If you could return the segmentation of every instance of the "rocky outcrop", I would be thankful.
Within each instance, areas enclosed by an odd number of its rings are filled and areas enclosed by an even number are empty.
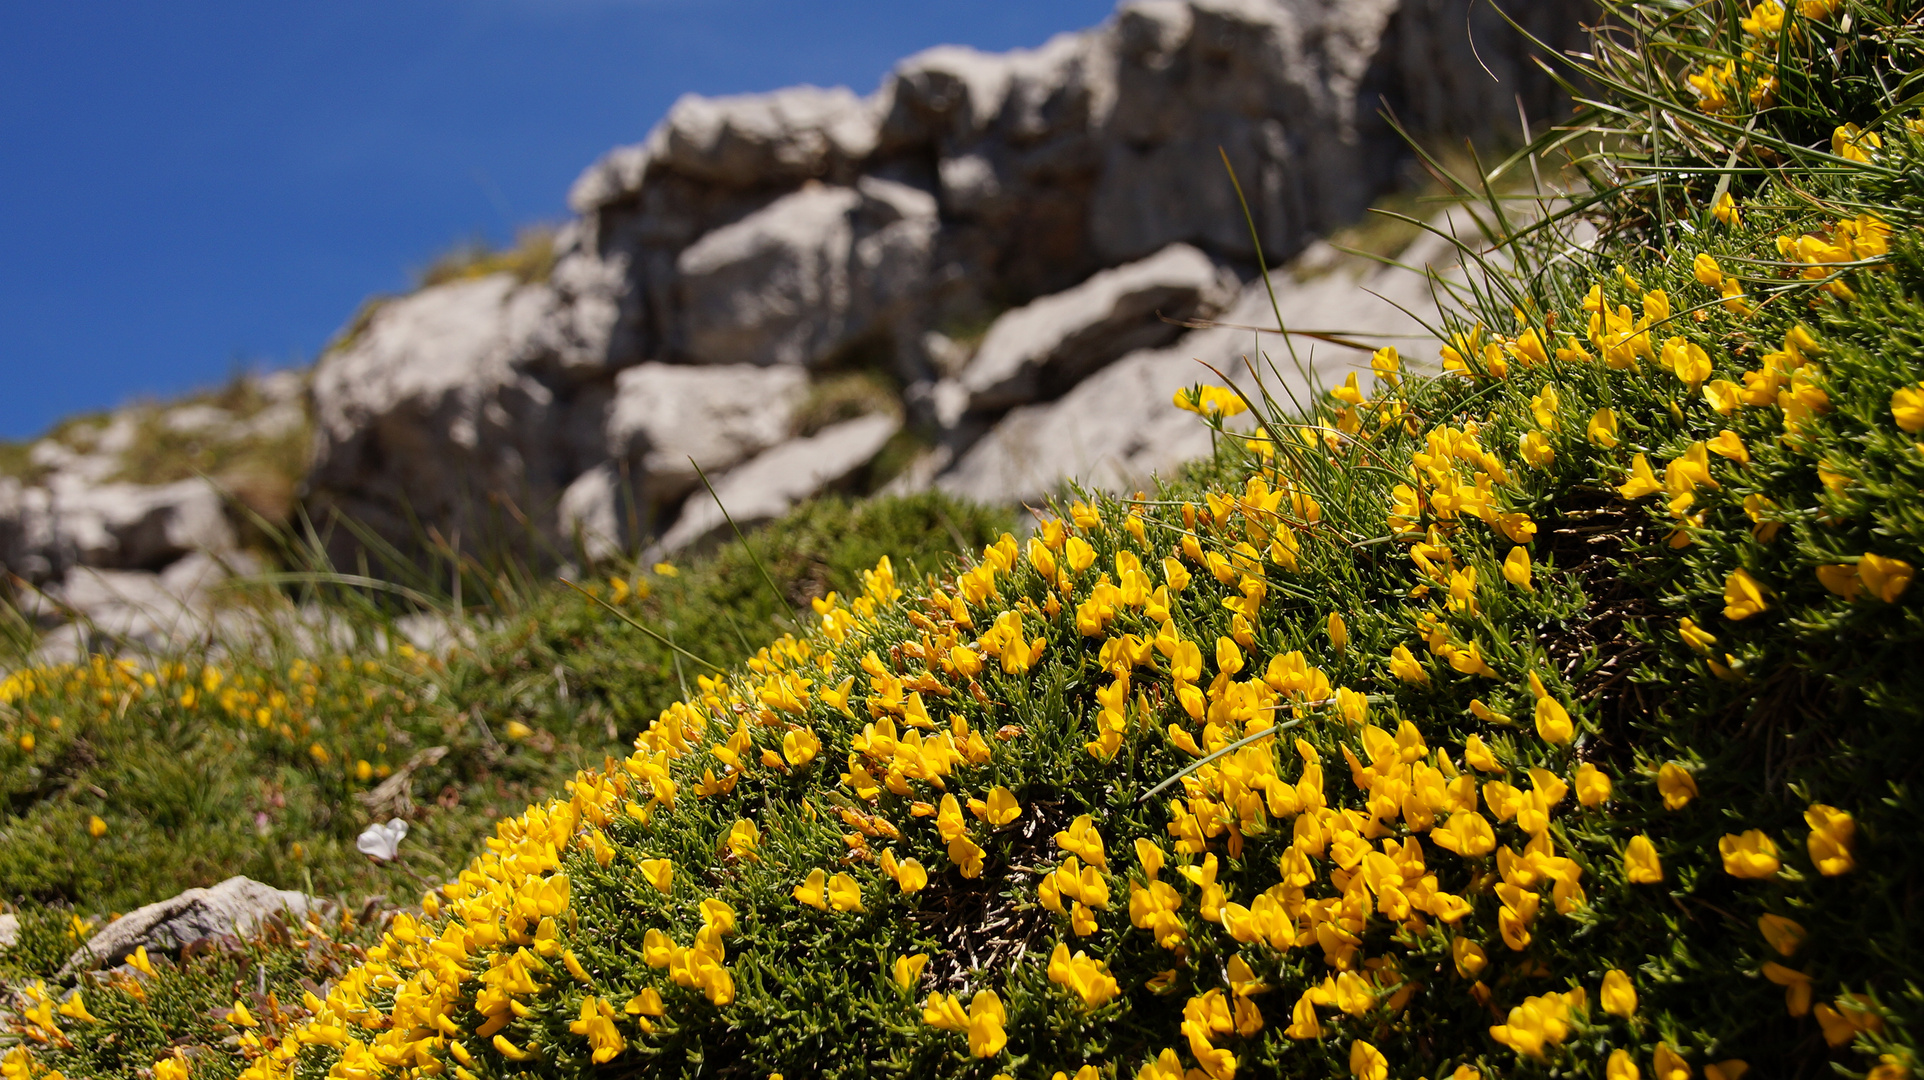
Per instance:
[[[642,143],[611,152],[579,178],[549,280],[526,283],[505,275],[439,286],[383,307],[351,342],[323,359],[314,381],[318,431],[309,502],[322,513],[339,508],[403,545],[430,530],[447,540],[532,525],[560,552],[608,553],[658,535],[679,545],[715,531],[684,458],[696,457],[723,491],[779,491],[774,507],[868,464],[802,469],[768,480],[805,386],[855,367],[876,370],[899,386],[911,424],[936,449],[903,484],[932,483],[989,498],[1031,497],[1067,475],[1134,477],[1197,449],[1158,414],[1174,385],[1196,378],[1195,354],[1229,358],[1249,337],[1175,325],[1222,311],[1265,258],[1289,260],[1398,181],[1406,153],[1384,107],[1420,138],[1489,141],[1512,129],[1518,110],[1548,115],[1555,90],[1529,60],[1530,47],[1489,5],[1463,0],[1128,0],[1101,26],[1003,55],[945,46],[906,59],[871,96],[809,87],[732,98],[683,97]],[[1332,297],[1333,284],[1296,283],[1287,299],[1310,322],[1401,317]],[[1548,0],[1518,16],[1546,42],[1574,42],[1588,0]],[[1233,322],[1263,314],[1245,293]],[[1317,362],[1337,363],[1336,346],[1317,346]],[[1248,199],[1247,221],[1223,159]]]
[[[1383,265],[1320,245],[1273,274],[1275,301],[1260,279],[1247,287],[1220,325],[1187,333],[1168,347],[1135,351],[1108,365],[1054,401],[1015,408],[934,477],[921,481],[958,495],[990,502],[1038,503],[1069,478],[1088,487],[1118,492],[1153,489],[1153,480],[1211,452],[1211,434],[1203,424],[1171,403],[1175,389],[1230,379],[1253,398],[1265,392],[1284,404],[1340,384],[1354,371],[1367,383],[1372,351],[1394,345],[1415,368],[1434,365],[1436,345],[1412,313],[1433,309],[1431,272],[1446,280],[1461,275],[1455,248],[1440,235],[1426,234],[1395,255],[1398,265]],[[1290,338],[1275,332],[1279,311]],[[1436,222],[1441,231],[1450,231],[1447,217]]]
[[[325,903],[299,892],[278,889],[238,875],[209,888],[190,889],[178,896],[141,907],[112,921],[73,953],[56,977],[65,979],[81,971],[119,964],[143,946],[154,952],[175,953],[193,942],[218,935],[249,935],[269,918],[283,915],[297,920]]]
[[[237,573],[252,573],[259,565],[243,550],[262,522],[279,523],[288,516],[309,440],[305,377],[298,372],[243,377],[227,387],[175,405],[129,405],[101,419],[69,423],[28,447],[26,470],[0,478],[0,595],[8,595],[22,614],[46,628],[63,627],[50,655],[57,659],[98,648],[151,647],[201,634],[214,624],[218,586]]]
[[[1213,318],[1235,300],[1241,285],[1235,273],[1187,244],[1174,244],[1150,258],[1095,274],[1083,283],[1004,314],[991,325],[974,356],[958,377],[971,412],[992,412],[1046,398],[1057,397],[1112,360],[1136,349],[1162,345],[1181,334],[1181,321]]]
[[[899,418],[886,415],[871,415],[830,426],[813,436],[797,439],[763,453],[729,473],[717,483],[712,497],[705,492],[692,496],[681,515],[662,536],[657,547],[664,552],[673,552],[723,534],[731,517],[735,525],[745,528],[781,517],[804,500],[842,483],[870,462],[902,427]]]

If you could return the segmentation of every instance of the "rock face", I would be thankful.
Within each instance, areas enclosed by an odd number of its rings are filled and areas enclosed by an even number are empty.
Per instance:
[[[256,563],[240,547],[257,522],[285,520],[309,437],[305,378],[298,372],[242,377],[226,388],[176,406],[130,405],[102,419],[72,422],[30,446],[26,472],[0,476],[0,587],[24,614],[43,625],[67,624],[57,656],[116,644],[150,647],[207,629],[217,585],[235,573],[253,572]]]
[[[1241,284],[1235,273],[1187,244],[1174,244],[1150,258],[1097,273],[1081,284],[1009,312],[996,320],[959,378],[972,412],[997,411],[1041,399],[1057,397],[1112,360],[1139,348],[1164,344],[1182,333],[1178,321],[1214,317],[1236,300]]]
[[[191,889],[175,897],[139,908],[111,922],[73,954],[59,972],[60,979],[97,967],[118,965],[143,945],[153,951],[176,952],[190,943],[217,935],[250,933],[265,920],[283,913],[298,919],[323,902],[302,893],[277,889],[238,875],[210,888]]]
[[[1396,255],[1402,266],[1382,266],[1320,245],[1271,276],[1277,289],[1275,305],[1260,279],[1248,286],[1220,326],[1188,332],[1168,347],[1133,351],[1084,380],[1056,401],[1014,408],[933,481],[942,490],[983,501],[1033,503],[1044,499],[1066,479],[1112,491],[1153,490],[1152,476],[1169,475],[1184,463],[1211,453],[1211,434],[1195,416],[1175,408],[1171,400],[1174,390],[1199,382],[1219,383],[1218,370],[1254,397],[1259,393],[1251,364],[1273,398],[1305,400],[1313,386],[1328,390],[1356,372],[1367,382],[1372,350],[1392,344],[1417,368],[1434,363],[1436,346],[1410,312],[1433,307],[1426,269],[1446,279],[1461,275],[1454,247],[1439,236],[1426,235]],[[1293,358],[1282,334],[1253,332],[1232,327],[1276,326],[1278,308],[1297,348]],[[1345,331],[1339,345],[1326,340],[1330,330]],[[1436,222],[1448,232],[1448,218]]]
[[[503,536],[536,536],[554,558],[595,557],[657,539],[671,547],[714,535],[712,501],[692,483],[691,455],[751,518],[859,473],[895,430],[878,416],[825,430],[807,412],[817,390],[857,369],[894,384],[915,436],[934,448],[899,486],[930,484],[992,498],[1033,497],[1065,476],[1135,477],[1196,450],[1194,433],[1161,415],[1172,385],[1196,378],[1195,355],[1229,359],[1249,336],[1175,326],[1236,307],[1235,322],[1265,314],[1240,288],[1260,267],[1292,258],[1399,182],[1408,156],[1385,111],[1420,139],[1489,142],[1509,132],[1519,111],[1550,116],[1555,89],[1530,61],[1531,46],[1488,5],[1466,0],[1126,0],[1104,24],[1005,55],[945,46],[905,59],[872,95],[809,87],[731,98],[684,97],[640,144],[613,150],[576,181],[550,275],[530,282],[505,274],[443,284],[386,304],[318,364],[313,393],[317,437],[307,505],[322,521],[338,509],[404,548],[434,541],[478,549]],[[1590,0],[1543,0],[1523,7],[1526,28],[1554,45],[1575,42]],[[1287,300],[1304,320],[1393,317],[1300,281]],[[20,545],[29,527],[0,520],[0,545]],[[0,509],[38,498],[0,490]]]
[[[716,486],[712,499],[704,492],[692,497],[678,520],[662,536],[658,546],[665,552],[672,552],[721,534],[727,527],[728,517],[743,528],[778,518],[808,498],[838,484],[870,462],[902,426],[899,419],[885,415],[871,415],[830,426],[813,436],[794,440],[759,455],[726,475]]]

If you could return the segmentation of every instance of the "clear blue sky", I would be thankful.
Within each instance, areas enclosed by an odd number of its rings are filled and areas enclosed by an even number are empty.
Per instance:
[[[738,93],[807,82],[871,91],[899,57],[941,42],[997,49],[1039,44],[1053,33],[1100,22],[1112,0],[105,0],[0,0],[0,439],[24,439],[67,414],[218,383],[237,367],[307,363],[367,294],[401,289],[436,252],[476,235],[504,242],[521,223],[562,218],[567,185],[606,148],[639,140],[681,92]]]

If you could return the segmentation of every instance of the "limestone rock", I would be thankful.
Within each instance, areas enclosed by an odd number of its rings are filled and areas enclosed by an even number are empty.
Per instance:
[[[1125,0],[1103,25],[1001,55],[943,46],[904,60],[872,95],[809,86],[728,98],[683,97],[641,143],[610,152],[580,177],[569,198],[579,217],[559,230],[549,279],[530,283],[503,275],[441,285],[385,304],[316,370],[312,391],[317,429],[307,508],[324,526],[338,509],[405,550],[432,536],[473,549],[533,532],[558,556],[578,538],[605,551],[642,542],[691,482],[677,460],[688,452],[707,462],[777,452],[773,440],[736,431],[643,438],[626,420],[624,369],[665,365],[883,370],[903,387],[906,412],[942,426],[949,484],[1011,497],[1034,493],[1018,438],[1072,446],[1073,471],[1111,460],[1118,478],[1191,445],[1174,434],[1170,452],[1127,449],[1159,427],[1167,370],[1142,350],[1215,351],[1217,338],[1178,339],[1142,311],[1201,314],[1226,302],[1213,263],[1253,272],[1258,251],[1217,148],[1235,169],[1264,258],[1273,263],[1300,253],[1402,179],[1410,153],[1380,114],[1386,105],[1421,139],[1489,143],[1511,133],[1519,99],[1530,116],[1552,116],[1557,90],[1529,59],[1535,47],[1478,0]],[[20,492],[0,491],[0,558],[46,581],[113,545]],[[1513,13],[1551,49],[1575,43],[1593,0],[1538,0]],[[1184,250],[1197,274],[1170,294],[1134,293],[1116,281]],[[101,455],[49,448],[63,472],[98,485],[112,476]],[[1291,284],[1292,304],[1335,295],[1306,279]],[[1328,324],[1349,308],[1301,307],[1301,319]],[[1004,322],[978,350],[968,344],[999,311]],[[998,431],[970,448],[975,434],[1011,406]],[[1059,409],[1079,392],[1095,413]],[[181,415],[169,423],[211,424],[209,415]],[[112,567],[139,566],[113,546]]]
[[[222,934],[249,934],[265,920],[283,912],[298,919],[325,902],[298,892],[278,889],[238,875],[209,888],[190,889],[173,898],[144,906],[111,922],[72,955],[59,972],[60,979],[101,966],[116,966],[140,947],[174,953],[192,942]]]
[[[706,182],[745,188],[826,177],[868,156],[875,146],[877,122],[872,105],[844,87],[796,86],[768,93],[711,98],[693,94],[683,95],[642,145],[613,150],[577,182],[570,194],[570,205],[583,214],[638,191],[650,168],[673,171]]]
[[[1253,397],[1258,391],[1244,363],[1254,364],[1274,397],[1282,402],[1339,384],[1356,371],[1367,388],[1370,352],[1384,345],[1396,345],[1413,368],[1433,366],[1436,346],[1410,312],[1434,311],[1431,281],[1421,272],[1376,264],[1324,248],[1271,275],[1284,321],[1294,333],[1295,359],[1280,336],[1222,326],[1190,332],[1168,347],[1134,352],[1089,377],[1057,401],[1015,408],[933,482],[940,489],[984,502],[1040,504],[1069,480],[1120,494],[1149,488],[1152,474],[1170,475],[1184,463],[1210,453],[1210,434],[1198,417],[1175,408],[1170,398],[1179,387],[1220,381],[1200,360],[1230,376]],[[1398,255],[1401,262],[1449,277],[1460,274],[1454,248],[1441,237],[1426,235]],[[1238,326],[1275,326],[1276,316],[1261,280],[1251,283],[1221,322]]]
[[[652,501],[664,503],[681,497],[699,482],[691,458],[712,477],[788,438],[796,410],[807,394],[808,378],[799,367],[759,367],[752,365],[697,366],[645,363],[619,373],[607,425],[608,453],[616,460],[633,461]]]
[[[545,514],[575,470],[553,429],[563,414],[555,388],[535,370],[548,351],[542,335],[554,294],[546,286],[522,286],[512,275],[498,274],[429,288],[378,309],[357,341],[321,359],[313,379],[317,450],[309,478],[310,504],[325,527],[331,509],[340,509],[400,545],[418,544],[420,530],[433,526],[448,538],[462,532],[476,542],[505,529],[501,499],[525,513]]]
[[[848,478],[868,463],[901,428],[901,419],[878,413],[833,425],[813,436],[792,440],[755,457],[717,481],[713,499],[704,491],[692,495],[676,523],[663,534],[658,546],[663,552],[672,552],[707,540],[729,529],[720,506],[743,528],[780,517],[801,502]]]
[[[17,915],[10,913],[0,914],[0,953],[12,947],[18,940],[19,921]]]
[[[1182,334],[1182,328],[1168,321],[1213,317],[1235,300],[1241,287],[1235,273],[1188,244],[1173,244],[1150,258],[1097,273],[1082,284],[1003,314],[989,329],[974,357],[960,375],[973,411],[990,411],[1059,396],[1101,366],[1131,351],[1164,344]]]
[[[77,561],[86,566],[126,569],[160,569],[192,551],[229,551],[235,546],[235,535],[227,518],[221,493],[206,481],[196,478],[163,485],[109,484],[94,486],[63,484],[54,486],[55,525],[63,540],[73,546]]]
[[[860,339],[892,330],[890,322],[923,288],[937,226],[935,198],[903,184],[866,177],[855,187],[809,185],[734,223],[707,234],[676,258],[683,350],[694,362],[818,365]]]

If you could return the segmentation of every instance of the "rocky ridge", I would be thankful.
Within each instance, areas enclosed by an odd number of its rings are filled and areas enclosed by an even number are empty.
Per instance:
[[[1274,325],[1267,297],[1251,290],[1257,251],[1218,153],[1242,181],[1265,257],[1284,260],[1350,220],[1401,177],[1406,146],[1379,113],[1385,106],[1422,139],[1493,142],[1512,128],[1500,118],[1551,110],[1553,88],[1528,61],[1530,47],[1489,6],[1460,0],[1130,0],[1101,26],[1001,55],[943,46],[904,60],[871,96],[809,86],[735,98],[684,97],[642,143],[612,151],[576,181],[549,280],[523,283],[504,275],[428,289],[379,310],[358,340],[322,359],[313,384],[318,436],[310,506],[355,516],[400,543],[424,525],[476,542],[532,520],[559,552],[675,547],[713,534],[714,500],[694,482],[691,457],[755,519],[870,468],[814,461],[793,412],[834,373],[867,369],[894,386],[907,424],[858,447],[908,464],[896,487],[933,484],[991,500],[1033,499],[1069,476],[1122,484],[1197,450],[1167,402],[1174,388],[1255,350],[1249,332],[1182,330],[1184,319]],[[1398,334],[1417,327],[1360,288],[1386,287],[1421,309],[1433,306],[1419,272],[1402,281],[1286,283],[1282,304],[1312,323]],[[1528,6],[1520,18],[1548,41],[1572,34],[1588,5],[1560,0]],[[1350,363],[1349,351],[1324,346],[1317,365]]]
[[[323,526],[343,514],[405,550],[431,540],[470,551],[535,539],[541,557],[564,562],[702,543],[726,527],[696,465],[740,525],[768,519],[828,488],[942,489],[992,502],[1036,501],[1068,479],[1125,490],[1208,450],[1206,432],[1168,403],[1172,389],[1252,362],[1280,393],[1339,380],[1378,344],[1416,345],[1436,274],[1455,274],[1453,248],[1434,236],[1387,251],[1388,267],[1317,243],[1408,177],[1406,147],[1381,110],[1427,142],[1502,140],[1518,110],[1548,116],[1556,101],[1524,41],[1489,6],[1462,0],[1129,0],[1104,24],[1005,55],[943,46],[904,60],[872,95],[809,86],[731,98],[684,97],[641,143],[611,151],[576,181],[546,276],[502,272],[453,279],[373,306],[316,365],[306,384],[279,382],[275,404],[250,417],[196,415],[197,405],[144,414],[141,425],[312,424],[303,508]],[[229,475],[140,484],[115,476],[134,421],[119,413],[84,440],[42,440],[27,476],[0,479],[0,565],[34,591],[29,612],[46,621],[78,614],[74,652],[101,636],[151,643],[202,625],[209,585],[248,565],[237,541],[250,504]],[[1518,14],[1527,31],[1560,45],[1590,8],[1583,0],[1552,0]],[[338,565],[359,557],[352,531],[328,533]],[[1275,303],[1261,283],[1255,241],[1277,270]],[[1233,165],[1255,224],[1253,240],[1221,159]],[[1258,335],[1280,316],[1291,329],[1361,334]]]

